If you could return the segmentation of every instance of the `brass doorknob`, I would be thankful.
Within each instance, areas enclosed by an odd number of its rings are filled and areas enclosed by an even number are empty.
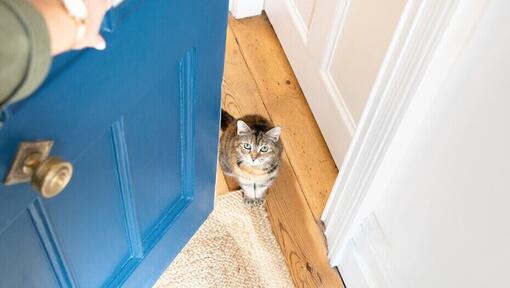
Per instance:
[[[45,159],[41,159],[41,154],[35,153],[28,156],[25,161],[23,169],[27,173],[32,173],[31,181],[33,188],[37,191],[41,193],[43,197],[50,198],[59,194],[67,185],[72,177],[73,167],[71,163],[63,160],[59,157],[48,157]]]
[[[4,183],[7,185],[11,185],[26,182],[31,182],[34,189],[40,193],[43,197],[48,198],[54,197],[64,190],[71,179],[73,171],[73,167],[71,163],[63,160],[59,157],[52,157],[48,156],[54,141],[40,141],[38,142],[22,142],[19,148],[11,168]]]

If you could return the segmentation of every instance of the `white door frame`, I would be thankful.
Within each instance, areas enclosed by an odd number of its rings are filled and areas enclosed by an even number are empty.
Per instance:
[[[454,61],[456,56],[467,40],[484,7],[489,0],[409,0],[390,46],[347,154],[322,217],[326,227],[325,232],[328,244],[330,262],[332,266],[337,266],[341,256],[353,232],[363,219],[359,219],[370,210],[371,202],[378,198],[375,193],[385,187],[371,187],[376,174],[391,175],[391,172],[379,170],[380,164],[387,155],[389,145],[395,137],[397,131],[409,124],[401,122],[405,113],[413,113],[417,115],[406,116],[406,121],[423,121],[431,101],[425,97],[419,105],[412,103],[417,94],[434,95],[434,88],[430,83],[441,83]],[[408,111],[411,103],[415,109]]]

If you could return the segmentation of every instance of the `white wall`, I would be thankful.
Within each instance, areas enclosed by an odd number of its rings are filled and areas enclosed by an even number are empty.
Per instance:
[[[346,251],[357,251],[343,257],[346,264],[349,257],[356,257],[364,273],[373,273],[370,281],[348,287],[379,287],[448,288],[509,287],[510,263],[510,37],[510,1],[493,1],[481,12],[482,18],[470,33],[466,44],[443,79],[435,92],[419,94],[404,119],[404,126],[393,141],[369,192],[372,198],[370,209],[364,209],[364,219],[354,233]],[[423,121],[416,121],[415,111],[425,111],[420,103],[430,105]],[[344,269],[340,266],[341,272],[349,273],[349,266]],[[438,84],[424,81],[422,85],[434,85]]]

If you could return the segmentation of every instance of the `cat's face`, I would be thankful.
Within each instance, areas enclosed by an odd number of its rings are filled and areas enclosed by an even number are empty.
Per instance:
[[[275,127],[266,132],[253,130],[242,120],[238,120],[237,125],[237,145],[236,149],[238,162],[241,163],[256,167],[260,167],[271,166],[276,160],[277,162],[280,153],[278,143],[281,131],[280,127]]]

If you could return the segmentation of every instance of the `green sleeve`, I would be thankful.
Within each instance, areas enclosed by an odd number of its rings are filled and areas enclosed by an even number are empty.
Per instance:
[[[50,42],[49,35],[46,24],[43,18],[27,0],[0,0],[0,108],[6,104],[21,100],[33,92],[42,82],[48,72],[51,63]]]

